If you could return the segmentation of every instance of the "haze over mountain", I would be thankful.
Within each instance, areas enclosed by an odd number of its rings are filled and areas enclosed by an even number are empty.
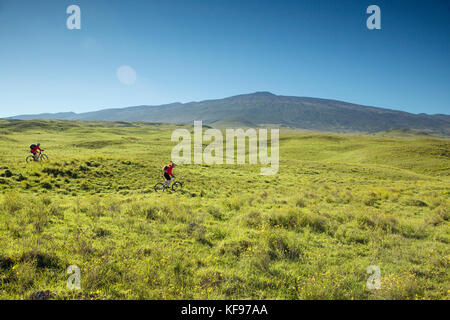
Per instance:
[[[442,114],[433,115],[423,114],[413,114],[406,112],[369,106],[365,106],[334,100],[304,97],[280,96],[267,92],[255,92],[257,93],[239,95],[227,98],[186,103],[177,103],[155,106],[139,106],[116,109],[106,109],[98,111],[78,114],[72,112],[64,113],[29,115],[20,115],[11,118],[24,120],[39,119],[115,121],[141,121],[183,123],[191,123],[195,120],[203,120],[205,124],[219,127],[230,126],[256,127],[260,125],[277,125],[284,127],[307,129],[323,131],[348,132],[356,131],[365,132],[377,132],[396,128],[420,130],[431,133],[450,135],[450,116]]]

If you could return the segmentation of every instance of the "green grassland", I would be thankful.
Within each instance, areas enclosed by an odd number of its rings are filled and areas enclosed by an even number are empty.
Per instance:
[[[152,186],[161,179],[161,168],[170,161],[171,150],[176,143],[170,141],[172,131],[183,126],[152,123],[122,122],[16,121],[0,120],[0,299],[30,299],[41,289],[52,299],[446,299],[450,298],[449,247],[450,139],[418,134],[396,135],[394,131],[383,135],[331,134],[284,130],[280,133],[280,169],[276,176],[261,176],[259,165],[179,165],[174,174],[186,184],[182,191],[155,193]],[[46,163],[25,164],[29,144],[40,142],[51,160]],[[69,290],[66,286],[68,265],[78,265],[81,270],[81,290]],[[368,291],[366,268],[375,264],[381,269],[381,289]]]

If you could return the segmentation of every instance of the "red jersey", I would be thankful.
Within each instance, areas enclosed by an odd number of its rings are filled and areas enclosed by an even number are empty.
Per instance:
[[[40,147],[36,145],[34,149],[32,147],[31,152],[33,153],[37,153],[39,151],[43,151]]]
[[[173,165],[169,165],[166,170],[165,172],[170,175],[173,176],[172,169],[173,171]]]

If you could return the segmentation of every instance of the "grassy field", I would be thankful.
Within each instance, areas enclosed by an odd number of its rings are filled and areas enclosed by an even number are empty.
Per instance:
[[[261,176],[259,165],[179,165],[174,174],[185,183],[184,190],[174,193],[154,193],[152,186],[161,179],[160,169],[169,162],[173,144],[170,140],[172,131],[181,126],[146,123],[112,123],[45,121],[0,121],[0,299],[31,299],[40,292],[52,299],[448,299],[450,295],[450,212],[450,140],[431,136],[388,133],[384,135],[328,134],[285,130],[280,133],[280,170],[276,176]],[[29,145],[40,141],[50,159],[49,163],[25,163]],[[378,290],[366,289],[367,269],[371,265],[380,266],[382,287]],[[77,265],[81,270],[81,290],[69,290],[66,286],[68,265]]]

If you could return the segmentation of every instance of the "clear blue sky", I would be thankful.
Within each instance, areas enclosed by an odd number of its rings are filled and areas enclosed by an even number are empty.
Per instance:
[[[136,1],[92,0],[50,0],[46,1],[0,0],[0,117],[22,114],[50,112],[86,112],[105,108],[196,101],[258,91],[269,91],[276,94],[328,98],[419,113],[450,113],[450,1],[354,0],[265,1],[261,0],[140,0]],[[366,29],[366,7],[374,3],[381,7],[382,30]],[[66,25],[66,8],[74,3],[81,7],[81,30],[67,30]],[[132,86],[119,82],[116,71],[122,65],[129,65],[137,72],[137,80]]]

